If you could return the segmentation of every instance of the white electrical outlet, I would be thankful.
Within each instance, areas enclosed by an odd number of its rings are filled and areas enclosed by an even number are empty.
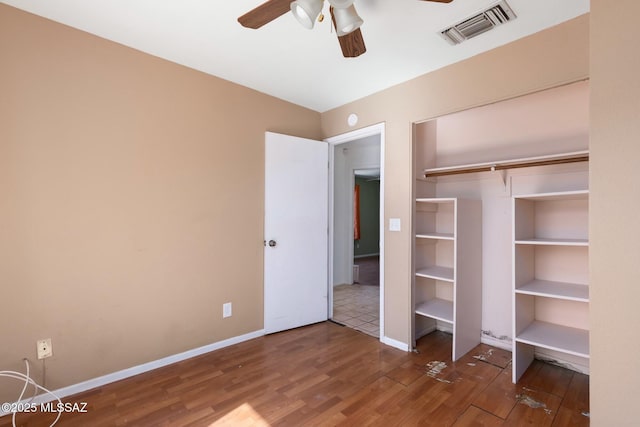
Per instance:
[[[223,304],[223,318],[231,317],[232,315],[232,303],[230,302]]]
[[[52,356],[52,349],[51,338],[47,338],[47,339],[38,340],[37,343],[37,358],[39,359],[43,359],[48,358]]]

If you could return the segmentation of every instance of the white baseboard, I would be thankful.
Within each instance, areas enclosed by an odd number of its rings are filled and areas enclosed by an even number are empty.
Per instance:
[[[194,357],[216,350],[256,338],[266,335],[264,329],[234,337],[166,357],[122,370],[65,387],[51,391],[60,398],[63,398],[86,391],[117,381],[124,379],[162,367]],[[50,402],[56,400],[51,394],[42,394],[33,399],[23,399],[23,402],[30,402],[38,405],[42,403]],[[0,417],[10,414],[0,410]]]
[[[407,352],[411,350],[409,345],[400,341],[390,338],[386,336],[384,336],[379,339],[382,343],[390,346]]]
[[[368,257],[379,256],[381,255],[378,253],[373,253],[371,254],[365,254],[354,256],[354,259],[364,258]]]
[[[542,348],[536,348],[534,352],[534,358],[558,366],[581,373],[589,375],[589,367],[588,360],[577,356],[573,357],[565,353],[553,351]],[[487,334],[483,334],[480,341],[485,344],[512,352],[513,352],[513,344],[511,340],[502,340]]]
[[[453,324],[446,322],[437,321],[435,327],[437,330],[445,333],[453,335]]]
[[[437,329],[435,323],[433,323],[433,324],[419,331],[416,331],[416,340],[433,332]]]
[[[502,349],[512,352],[512,340],[501,340],[492,336],[483,334],[481,336],[481,343]]]
[[[573,357],[570,355],[563,353],[549,350],[542,348],[536,348],[534,352],[534,357],[537,359],[553,365],[559,366],[570,370],[589,375],[590,371],[589,366],[589,360],[578,356]]]

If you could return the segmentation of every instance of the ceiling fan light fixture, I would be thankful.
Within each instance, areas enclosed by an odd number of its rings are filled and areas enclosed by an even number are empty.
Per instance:
[[[353,4],[348,7],[342,8],[334,7],[333,11],[335,20],[336,31],[338,36],[343,36],[348,34],[358,29],[363,23],[363,21],[357,13]]]
[[[312,29],[316,20],[322,11],[323,5],[323,0],[295,0],[290,5],[291,12],[301,25],[308,29]]]

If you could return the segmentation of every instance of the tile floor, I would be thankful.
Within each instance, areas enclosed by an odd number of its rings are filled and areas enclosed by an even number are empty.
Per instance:
[[[380,287],[367,285],[356,284],[348,285],[334,286],[334,307],[332,320],[336,322],[370,335],[379,338],[379,297]]]

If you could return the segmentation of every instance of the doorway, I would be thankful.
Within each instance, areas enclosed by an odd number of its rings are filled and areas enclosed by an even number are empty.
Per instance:
[[[353,261],[352,282],[348,284],[339,284],[334,287],[334,311],[333,320],[369,335],[379,338],[380,288],[380,275],[379,271],[380,263],[379,243],[380,231],[380,168],[371,169],[358,169],[354,171],[353,206],[353,251],[351,255]]]
[[[336,322],[355,329],[378,338],[384,338],[384,319],[383,315],[384,299],[383,203],[384,175],[383,157],[384,147],[384,124],[380,124],[326,140],[330,143],[330,187],[329,300],[329,318]],[[360,186],[361,194],[365,193],[364,205],[357,206],[355,196],[356,185]],[[360,223],[360,236],[355,236],[356,226],[356,207],[360,207],[360,219],[367,223]],[[368,197],[374,193],[376,197]]]

